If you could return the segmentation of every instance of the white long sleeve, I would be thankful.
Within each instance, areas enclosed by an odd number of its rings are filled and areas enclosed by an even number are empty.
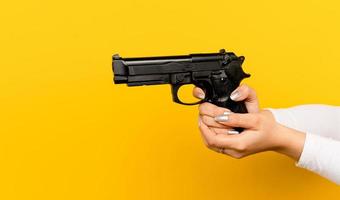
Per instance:
[[[273,113],[273,114],[277,122],[283,125],[306,133],[306,138],[303,150],[299,160],[297,166],[310,170],[340,185],[340,106],[333,106],[317,104],[311,104],[309,105],[304,105],[281,109],[266,108]]]

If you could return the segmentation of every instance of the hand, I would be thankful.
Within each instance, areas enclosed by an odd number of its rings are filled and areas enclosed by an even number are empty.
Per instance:
[[[205,103],[200,105],[199,110],[200,108],[200,116],[206,124],[206,125],[218,128],[220,129],[213,129],[213,131],[222,132],[232,134],[238,134],[238,132],[233,129],[233,127],[222,125],[214,121],[212,118],[218,115],[222,115],[225,112],[230,112],[230,110],[226,109],[220,110],[216,110],[217,106],[207,103]],[[249,113],[258,113],[259,111],[259,104],[257,96],[255,91],[247,85],[246,84],[242,84],[231,93],[230,98],[234,101],[244,101],[246,107]],[[204,99],[205,95],[202,89],[195,87],[193,91],[193,95],[198,98],[203,99]],[[212,110],[214,115],[212,116],[203,111],[206,110]]]
[[[245,84],[242,84],[231,93],[230,98],[234,101],[244,101],[246,107],[249,113],[254,113],[259,112],[259,104],[257,96],[255,90],[252,89],[252,88]],[[197,98],[202,99],[204,99],[205,95],[202,89],[195,87],[193,91],[193,95]]]
[[[235,158],[241,158],[251,154],[264,151],[273,150],[291,157],[296,160],[298,160],[302,151],[305,137],[304,133],[289,128],[279,124],[275,120],[271,112],[266,110],[259,111],[257,98],[255,92],[247,86],[244,85],[235,90],[239,92],[239,99],[244,99],[249,101],[246,104],[249,113],[242,114],[236,113],[232,113],[227,109],[218,107],[209,103],[204,103],[199,106],[199,111],[200,115],[199,120],[199,127],[204,141],[208,148],[226,154]],[[235,135],[232,131],[232,127],[242,127],[246,129],[240,134]],[[196,90],[195,94],[200,90]]]

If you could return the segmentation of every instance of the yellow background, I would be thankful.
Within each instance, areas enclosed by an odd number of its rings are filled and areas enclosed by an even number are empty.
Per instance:
[[[126,0],[116,1],[59,1],[34,0],[30,1],[2,1],[0,9],[0,67],[1,102],[0,125],[0,199],[197,199],[339,199],[340,191],[336,185],[310,172],[295,167],[294,162],[285,156],[269,152],[237,160],[210,151],[203,145],[197,127],[197,106],[188,107],[172,103],[169,85],[132,88],[112,84],[111,55],[118,52],[122,57],[184,54],[203,52],[217,52],[221,47],[247,57],[243,68],[253,76],[245,82],[257,90],[262,107],[287,107],[300,104],[315,103],[339,105],[340,41],[340,2],[335,0],[316,0],[204,1],[159,1],[155,0],[137,1]]]

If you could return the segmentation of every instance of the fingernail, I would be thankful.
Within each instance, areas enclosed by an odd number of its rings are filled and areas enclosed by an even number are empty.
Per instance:
[[[201,119],[202,118],[198,117],[198,125],[200,128],[201,124]]]
[[[216,119],[214,120],[220,122],[224,122],[228,121],[228,115],[219,115],[221,116],[217,116],[213,119]]]
[[[230,98],[235,101],[236,99],[237,101],[237,99],[240,95],[238,91],[235,91],[231,93]]]
[[[224,115],[228,115],[232,113],[229,111],[226,111],[222,114]]]
[[[230,130],[229,129],[228,134],[235,135],[239,134],[239,132],[234,130]]]
[[[204,99],[205,97],[205,95],[201,93],[199,94],[198,95],[199,100],[200,99]]]

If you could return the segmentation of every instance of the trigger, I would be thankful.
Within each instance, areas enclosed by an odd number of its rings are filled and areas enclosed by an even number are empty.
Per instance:
[[[171,84],[172,97],[173,101],[177,103],[181,104],[183,103],[179,100],[178,95],[178,91],[181,86],[182,85],[174,84],[175,85]]]

